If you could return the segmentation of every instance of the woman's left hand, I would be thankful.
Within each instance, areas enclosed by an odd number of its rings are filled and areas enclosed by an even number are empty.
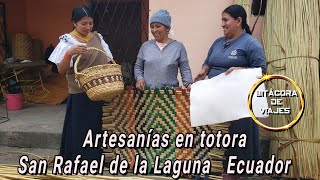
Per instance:
[[[239,69],[245,69],[242,67],[232,67],[228,69],[225,73],[225,75],[227,75],[231,73],[233,71]]]
[[[190,90],[191,90],[191,87],[192,83],[190,83],[189,85],[188,83],[187,89]]]

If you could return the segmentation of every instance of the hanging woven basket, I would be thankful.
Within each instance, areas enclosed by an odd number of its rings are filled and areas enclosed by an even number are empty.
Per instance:
[[[12,43],[12,49],[13,57],[17,59],[26,60],[32,60],[32,40],[29,34],[25,33],[16,33],[14,37]]]
[[[95,50],[100,52],[104,54],[113,64],[107,64],[99,65],[91,67],[85,69],[80,72],[77,71],[77,66],[81,57],[81,54],[77,58],[74,67],[75,77],[90,99],[94,101],[104,100],[111,99],[116,96],[122,93],[124,89],[124,85],[122,75],[121,69],[121,65],[118,64],[112,59],[103,51],[99,49],[93,47],[89,47],[88,50]]]

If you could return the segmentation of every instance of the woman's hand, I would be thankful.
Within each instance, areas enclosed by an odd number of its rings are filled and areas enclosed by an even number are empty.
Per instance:
[[[202,66],[202,69],[201,70],[196,77],[194,81],[195,82],[202,80],[204,80],[208,73],[210,69],[208,66]]]
[[[191,90],[191,87],[192,83],[190,83],[189,85],[188,83],[187,89],[190,90]]]
[[[136,88],[142,91],[145,89],[145,81],[143,80],[138,80],[136,83]]]
[[[201,81],[199,80],[204,80],[207,74],[203,72],[202,72],[198,73],[198,74],[195,79],[194,82]]]
[[[228,69],[225,73],[225,75],[227,75],[231,73],[233,71],[239,69],[245,69],[242,67],[232,67]]]
[[[59,74],[65,74],[68,70],[70,67],[70,61],[72,60],[72,56],[76,54],[83,54],[87,52],[88,50],[86,46],[81,45],[77,45],[68,49],[65,54],[62,61],[61,62],[57,64]]]
[[[81,45],[78,45],[74,46],[67,50],[67,54],[68,53],[71,55],[79,54],[83,54],[87,52],[88,50],[86,46]]]

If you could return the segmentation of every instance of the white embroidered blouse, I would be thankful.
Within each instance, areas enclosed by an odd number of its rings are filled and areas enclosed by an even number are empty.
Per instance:
[[[73,46],[78,45],[86,45],[86,43],[82,43],[78,41],[73,37],[69,34],[65,34],[59,37],[59,39],[60,41],[52,53],[49,58],[50,61],[56,64],[60,63],[62,61],[65,54],[67,50]],[[112,54],[107,43],[104,40],[101,34],[98,33],[103,49],[111,58],[113,58]],[[70,63],[70,67],[74,66],[73,65],[73,60],[71,60]]]

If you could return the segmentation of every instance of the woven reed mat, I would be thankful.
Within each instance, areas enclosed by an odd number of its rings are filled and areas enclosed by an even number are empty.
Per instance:
[[[154,164],[155,156],[159,155],[161,164],[167,159],[175,160],[176,159],[200,159],[202,160],[211,159],[211,173],[223,173],[223,168],[222,161],[224,158],[224,149],[210,148],[200,148],[200,134],[204,129],[207,133],[205,134],[212,133],[216,134],[218,130],[221,130],[223,134],[228,132],[228,124],[223,124],[208,126],[202,126],[194,128],[191,127],[189,111],[190,102],[189,97],[189,92],[183,89],[169,90],[164,90],[154,89],[156,90],[135,91],[131,89],[126,89],[123,94],[104,104],[103,109],[103,129],[108,131],[108,133],[112,132],[117,133],[126,133],[127,135],[131,133],[142,133],[147,134],[149,129],[153,128],[156,133],[162,134],[166,133],[170,134],[169,144],[168,148],[126,148],[122,149],[118,148],[114,149],[108,148],[104,149],[106,157],[111,159],[115,157],[115,154],[120,154],[121,158],[126,159],[132,166],[136,154],[139,154],[141,158],[148,160],[149,167]],[[185,148],[180,149],[175,147],[175,136],[179,133],[193,133],[194,135],[193,148]]]

